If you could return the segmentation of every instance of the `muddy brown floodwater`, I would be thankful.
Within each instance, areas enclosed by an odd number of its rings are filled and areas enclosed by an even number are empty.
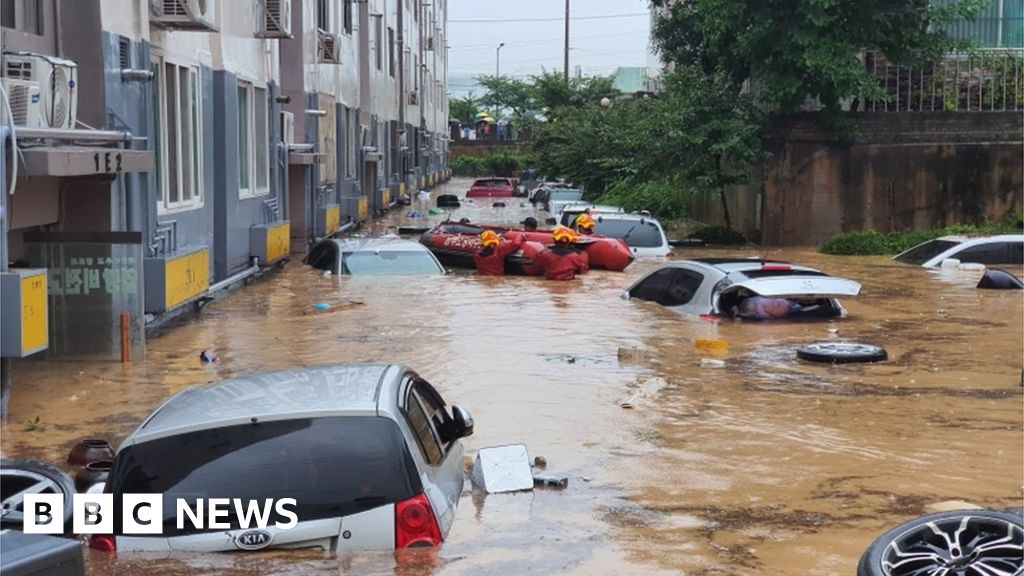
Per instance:
[[[149,340],[147,359],[124,367],[109,362],[27,361],[15,363],[11,419],[2,428],[2,454],[61,463],[77,439],[89,435],[120,441],[160,402],[187,386],[257,371],[339,362],[383,360],[409,364],[438,387],[447,400],[471,408],[477,423],[466,449],[521,442],[548,461],[548,471],[571,478],[567,490],[485,496],[466,491],[450,538],[440,550],[406,557],[383,552],[336,556],[312,552],[154,556],[122,554],[113,563],[90,553],[89,574],[201,575],[206,574],[665,574],[854,575],[859,555],[878,534],[938,501],[960,499],[991,507],[1020,506],[1024,481],[1024,407],[1022,403],[1022,300],[1019,292],[976,291],[977,272],[928,272],[880,258],[826,257],[809,250],[685,249],[676,258],[711,255],[766,256],[805,263],[864,283],[861,297],[844,301],[850,317],[825,323],[758,323],[689,321],[653,304],[620,300],[620,291],[660,262],[639,260],[622,274],[597,271],[568,284],[530,278],[482,278],[463,272],[427,280],[325,278],[293,260],[285,269],[209,305],[196,319]],[[836,338],[885,345],[891,360],[882,364],[826,366],[796,360],[798,344]],[[481,201],[454,211],[475,221],[515,223],[534,211],[515,199],[501,209]],[[730,345],[721,365],[703,365],[693,342],[699,338],[722,338]],[[433,220],[407,218],[427,205],[401,208],[373,227],[380,234],[399,224],[426,225]],[[457,180],[432,192],[463,194],[469,182]],[[204,348],[216,349],[220,362],[203,366],[197,357]],[[317,301],[334,305],[330,313],[312,313]],[[618,405],[639,392],[634,410]],[[37,417],[44,430],[25,425]]]

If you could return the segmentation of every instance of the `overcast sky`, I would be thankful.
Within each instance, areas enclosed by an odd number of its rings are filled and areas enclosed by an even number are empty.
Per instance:
[[[495,74],[496,47],[504,41],[500,56],[502,75],[524,76],[541,73],[544,69],[561,72],[563,64],[564,4],[562,0],[448,0],[450,91],[460,93],[460,80],[480,74]],[[573,74],[579,65],[584,74],[609,74],[618,66],[645,66],[649,28],[647,0],[571,0],[570,69]]]

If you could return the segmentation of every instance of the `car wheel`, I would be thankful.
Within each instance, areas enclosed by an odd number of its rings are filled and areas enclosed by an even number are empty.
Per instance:
[[[24,496],[28,494],[61,494],[64,500],[64,525],[69,527],[73,511],[72,500],[75,490],[71,478],[58,468],[45,463],[3,458],[0,462],[0,526],[5,528],[22,529],[24,514]]]
[[[970,576],[1000,575],[1015,576],[1024,573],[1024,534],[1021,517],[1005,512],[966,510],[934,514],[917,518],[888,531],[873,542],[863,554],[858,565],[857,576],[922,576],[927,575]]]
[[[821,342],[801,346],[797,351],[797,357],[804,360],[817,362],[838,363],[876,362],[887,360],[888,356],[885,349],[877,346],[853,342]]]

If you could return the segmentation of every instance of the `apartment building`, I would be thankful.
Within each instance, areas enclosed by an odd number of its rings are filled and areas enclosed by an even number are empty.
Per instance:
[[[212,291],[294,254],[301,255],[311,241],[331,234],[350,221],[364,221],[392,207],[400,196],[448,177],[446,0],[0,0],[3,54],[0,70],[9,111],[0,104],[3,202],[2,266],[45,270],[50,348],[62,353],[109,353],[128,331],[132,351],[143,352],[145,323],[206,300]]]

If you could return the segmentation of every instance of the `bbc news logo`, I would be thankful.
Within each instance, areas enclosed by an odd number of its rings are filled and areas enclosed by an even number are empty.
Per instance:
[[[231,499],[225,498],[195,499],[194,503],[181,498],[175,500],[175,521],[177,530],[192,529],[229,530],[236,526],[242,529],[267,529],[273,512],[287,521],[275,521],[273,527],[284,530],[294,528],[298,521],[296,511],[297,502],[293,498],[254,500]],[[164,528],[164,497],[159,494],[122,494],[121,499],[121,535],[161,535]],[[72,530],[73,534],[96,535],[113,535],[115,511],[113,494],[74,494],[72,502]],[[26,494],[24,500],[23,532],[36,534],[65,534],[64,496],[60,494]]]

